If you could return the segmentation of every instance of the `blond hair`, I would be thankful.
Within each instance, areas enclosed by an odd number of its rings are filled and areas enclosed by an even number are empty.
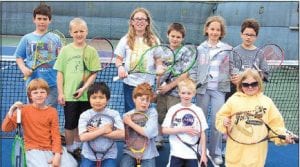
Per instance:
[[[186,78],[178,82],[177,86],[178,86],[179,91],[181,91],[183,87],[187,88],[193,92],[195,93],[196,91],[196,85],[194,81],[193,80],[189,78]]]
[[[143,13],[146,15],[148,24],[145,30],[145,32],[143,36],[144,37],[144,41],[147,45],[152,46],[153,46],[158,43],[157,40],[158,39],[155,34],[154,31],[154,27],[153,29],[152,22],[153,22],[149,11],[144,8],[136,8],[131,14],[129,22],[128,36],[128,40],[127,43],[130,49],[133,50],[136,34],[136,33],[131,23],[133,19],[135,14],[139,12]]]
[[[87,31],[88,29],[88,27],[86,21],[81,18],[75,17],[77,18],[72,19],[69,24],[69,31],[71,31],[73,26],[78,25],[84,25],[82,26],[86,27]]]
[[[249,77],[251,77],[255,79],[258,83],[259,92],[262,92],[264,88],[263,87],[263,82],[261,77],[258,71],[253,69],[246,69],[245,71],[240,74],[240,78],[237,84],[237,91],[242,92],[243,92],[242,87],[242,82],[248,78]]]
[[[220,40],[225,37],[226,33],[226,28],[225,19],[224,21],[223,17],[219,16],[212,16],[208,17],[204,25],[203,31],[203,35],[208,36],[208,33],[206,31],[209,26],[212,22],[216,22],[220,23],[221,29],[221,34],[219,38],[219,40]]]

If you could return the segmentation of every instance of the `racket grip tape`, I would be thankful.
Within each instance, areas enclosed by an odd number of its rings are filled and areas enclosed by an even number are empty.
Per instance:
[[[113,81],[115,82],[119,80],[121,78],[119,76],[115,76],[114,78],[113,76]]]
[[[299,139],[300,138],[296,137],[291,138],[293,139],[295,143],[299,143]],[[284,135],[278,135],[278,138],[285,140],[286,138],[286,136]]]
[[[77,90],[83,87],[84,83],[84,81],[81,81],[76,89]],[[73,95],[75,98],[78,94],[79,93],[74,93]]]

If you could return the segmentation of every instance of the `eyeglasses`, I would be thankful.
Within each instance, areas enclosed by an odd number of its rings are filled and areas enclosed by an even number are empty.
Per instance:
[[[244,33],[246,34],[241,34],[248,37],[256,37],[256,34],[252,34]]]
[[[258,82],[253,82],[251,83],[241,83],[242,87],[248,87],[246,88],[253,87],[251,88],[256,87],[258,86]]]
[[[147,18],[132,18],[133,21],[139,21],[144,22],[148,20]]]

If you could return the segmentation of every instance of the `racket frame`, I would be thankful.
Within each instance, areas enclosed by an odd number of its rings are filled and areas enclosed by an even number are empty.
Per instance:
[[[114,139],[109,139],[113,141],[111,142],[110,146],[105,150],[107,151],[96,151],[92,146],[91,142],[93,142],[98,138],[103,136],[98,136],[98,137],[94,139],[87,142],[96,159],[96,165],[97,167],[101,167],[101,164],[103,159],[108,152],[113,146],[116,143],[112,140]],[[87,126],[92,126],[91,121],[92,123],[93,119],[100,117],[105,117],[110,119],[108,120],[111,120],[113,126],[115,122],[114,118],[108,115],[100,113],[98,113],[95,115],[88,121]],[[98,120],[97,121],[97,127],[98,129],[101,122],[101,119],[100,119]],[[102,155],[100,159],[99,159],[97,155],[100,154]]]

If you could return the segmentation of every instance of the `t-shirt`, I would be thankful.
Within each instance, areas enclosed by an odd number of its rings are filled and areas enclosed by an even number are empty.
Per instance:
[[[92,47],[87,45],[85,52],[84,51],[84,48],[78,48],[74,47],[73,43],[72,43],[62,48],[62,49],[56,62],[53,68],[63,73],[63,90],[66,101],[88,101],[86,90],[84,93],[79,99],[74,99],[73,95],[77,89],[82,79],[84,73],[84,62],[86,66],[85,75],[86,77],[90,75],[90,72],[94,72],[99,71],[101,67],[99,58],[96,49]],[[83,62],[83,51],[85,61]]]
[[[14,54],[17,58],[21,58],[25,60],[25,64],[28,68],[32,68],[37,65],[43,62],[48,62],[36,68],[26,82],[26,86],[33,79],[38,78],[42,78],[48,83],[49,87],[56,86],[56,71],[52,68],[58,55],[58,53],[61,47],[61,42],[59,37],[55,34],[50,32],[43,35],[39,35],[32,32],[22,37],[18,45]]]
[[[128,39],[126,34],[126,36],[122,37],[119,42],[114,52],[116,55],[120,56],[124,59],[125,67],[126,71],[131,71],[129,70],[135,69],[136,65],[140,59],[141,55],[148,49],[151,47],[149,46],[144,42],[142,37],[137,37],[134,44],[133,50],[130,49],[127,43]],[[138,73],[131,73],[127,77],[123,79],[124,83],[125,83],[132,86],[136,86],[144,82],[148,82],[150,85],[154,85],[155,75],[146,74]],[[144,55],[146,59],[144,59],[143,64],[143,68],[151,68],[149,69],[155,68],[155,59],[158,58],[149,53],[148,55]]]
[[[170,155],[172,156],[179,157],[185,159],[197,159],[196,155],[192,150],[192,149],[188,147],[177,138],[176,135],[169,135],[170,149]],[[172,117],[176,111],[182,108],[189,108],[197,113],[198,116],[200,120],[201,124],[202,131],[205,131],[208,127],[205,117],[201,108],[200,108],[194,104],[193,104],[189,107],[185,107],[180,103],[178,103],[170,108],[167,113],[162,125],[163,129],[164,127],[171,128],[172,126]],[[197,150],[195,146],[193,149],[196,150]]]
[[[92,117],[99,113],[100,112],[96,112],[92,109],[88,109],[80,115],[78,127],[79,135],[87,131],[87,124]],[[119,129],[123,130],[124,128],[123,122],[118,111],[107,108],[106,108],[100,113],[113,117],[115,122],[113,126],[118,129]],[[94,161],[96,160],[93,152],[90,147],[89,148],[88,142],[83,142],[82,151],[82,153],[81,153],[84,157]],[[112,158],[114,159],[117,158],[117,146],[115,142],[113,145],[106,154],[103,158],[103,159]]]

